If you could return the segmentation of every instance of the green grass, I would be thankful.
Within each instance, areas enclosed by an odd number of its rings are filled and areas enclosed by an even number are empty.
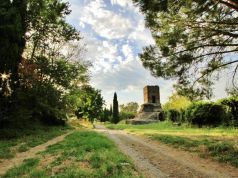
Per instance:
[[[5,176],[9,178],[22,176],[24,173],[24,177],[40,177],[75,178],[86,178],[99,178],[103,177],[118,178],[126,178],[141,177],[128,157],[119,152],[115,144],[106,137],[100,134],[90,131],[75,131],[74,133],[66,137],[64,141],[48,147],[46,151],[39,153],[39,160],[36,164],[32,164],[27,167],[25,163],[19,167],[15,168],[9,170]]]
[[[238,136],[238,129],[232,128],[219,127],[215,128],[202,128],[192,127],[188,125],[185,124],[180,126],[176,125],[169,121],[165,121],[163,122],[155,123],[143,125],[139,125],[121,124],[106,124],[105,126],[110,129],[125,130],[132,132],[135,132],[139,134],[156,134],[177,135],[187,135],[202,136],[200,135],[207,136],[228,136],[232,137],[234,136]]]
[[[16,168],[11,169],[11,171],[9,171],[1,178],[6,178],[13,177],[11,178],[23,177],[26,173],[31,172],[31,170],[37,166],[39,162],[39,159],[35,159],[37,158],[33,159],[30,159],[24,160],[23,164],[20,166]]]
[[[67,127],[55,127],[39,126],[39,128],[35,129],[27,129],[23,131],[17,131],[19,132],[15,138],[11,138],[5,139],[4,138],[0,139],[0,159],[8,159],[14,157],[17,152],[24,152],[30,149],[31,148],[44,143],[49,140],[65,133],[71,128]]]
[[[236,167],[238,167],[238,149],[230,142],[226,141],[222,141],[211,139],[203,139],[195,140],[184,137],[167,135],[150,135],[149,137],[153,139],[173,146],[177,148],[181,148],[188,151],[193,151],[198,152],[201,157],[210,157],[221,162],[225,162],[230,164]]]

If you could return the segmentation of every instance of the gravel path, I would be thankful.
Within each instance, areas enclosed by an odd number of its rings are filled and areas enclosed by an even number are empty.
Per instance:
[[[118,146],[121,151],[132,159],[139,170],[143,173],[146,178],[163,178],[167,177],[176,178],[231,178],[229,177],[238,178],[238,169],[230,166],[226,164],[218,163],[214,161],[207,159],[203,159],[194,153],[192,153],[172,148],[166,145],[150,140],[146,138],[133,135],[127,133],[123,131],[105,129],[103,126],[96,126],[96,130],[103,133],[113,140]]]
[[[34,158],[38,152],[40,152],[46,150],[48,146],[52,145],[64,140],[64,138],[68,135],[72,133],[72,131],[57,137],[45,143],[32,148],[26,152],[21,153],[17,153],[15,157],[11,159],[3,160],[0,163],[0,177],[6,173],[8,169],[12,168],[12,167],[21,165],[22,163],[25,159]]]

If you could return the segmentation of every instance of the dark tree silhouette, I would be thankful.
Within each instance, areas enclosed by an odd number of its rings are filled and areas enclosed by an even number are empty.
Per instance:
[[[113,101],[113,115],[112,122],[116,124],[117,123],[119,122],[119,111],[118,104],[117,95],[115,91]]]

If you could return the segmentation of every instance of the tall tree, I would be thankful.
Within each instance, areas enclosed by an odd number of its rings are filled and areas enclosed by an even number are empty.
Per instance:
[[[14,87],[17,83],[16,82],[18,78],[18,66],[20,62],[23,51],[25,47],[25,35],[27,28],[26,16],[27,12],[27,0],[2,0],[0,3],[0,20],[1,18],[0,25],[0,88],[3,88],[0,91],[0,96],[2,97],[7,94],[11,93]],[[3,89],[7,87],[9,92]],[[8,80],[8,82],[5,81]]]
[[[0,5],[0,65],[0,125],[14,125],[16,121],[23,122],[23,120],[28,120],[38,118],[43,119],[52,123],[58,120],[62,120],[66,119],[66,112],[70,104],[68,97],[74,89],[88,82],[88,65],[83,64],[76,55],[67,56],[62,51],[63,47],[70,42],[76,42],[80,39],[79,32],[66,22],[66,17],[71,12],[69,9],[69,3],[59,0],[1,0]],[[9,97],[1,98],[3,94],[12,94],[8,92],[13,90],[13,94]],[[6,85],[6,89],[1,86]]]
[[[223,70],[228,66],[232,67],[228,70],[233,70],[233,83],[235,87],[236,73],[238,69],[238,61],[235,57],[238,51],[238,25],[237,21],[238,19],[237,2],[230,0],[225,1],[221,0],[184,0],[180,1],[166,0],[151,1],[141,0],[133,0],[140,6],[142,11],[146,14],[146,24],[151,30],[157,45],[146,47],[140,57],[145,67],[150,69],[153,75],[167,79],[176,79],[177,83],[175,87],[179,94],[186,95],[192,99],[198,99],[201,97],[211,98],[212,94],[212,85],[217,77],[218,72]]]
[[[117,97],[116,91],[114,94],[113,103],[113,113],[112,120],[114,124],[115,122],[115,124],[119,122],[119,109]]]
[[[104,103],[105,103],[101,94],[101,91],[94,88],[88,85],[86,85],[81,87],[81,90],[77,89],[79,92],[77,96],[78,100],[79,100],[78,109],[77,113],[82,113],[82,117],[92,122],[95,120],[93,119],[100,119],[103,113],[103,107]]]

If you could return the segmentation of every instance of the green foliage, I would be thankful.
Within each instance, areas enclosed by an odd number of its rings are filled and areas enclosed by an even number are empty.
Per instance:
[[[180,117],[181,119],[180,112],[174,109],[168,109],[166,112],[166,118],[172,121],[173,122],[180,122]]]
[[[116,124],[117,123],[119,122],[119,108],[117,99],[117,95],[118,94],[114,93],[113,104],[113,108],[112,113],[113,111],[112,116],[112,123]]]
[[[24,37],[27,30],[26,28],[27,26],[26,18],[27,12],[27,0],[16,0],[12,2],[12,4],[10,0],[5,0],[0,2],[0,17],[1,21],[0,26],[0,37],[1,35],[0,44],[0,54],[1,58],[0,63],[0,101],[5,95],[9,95],[17,86],[15,82],[18,78],[18,66],[21,60],[21,56],[25,46],[25,42],[26,42]],[[10,74],[9,78],[8,83],[4,83],[4,79],[2,78],[2,74]],[[3,88],[7,88],[8,92],[6,94]]]
[[[19,83],[17,82],[18,78],[18,66],[21,60],[21,56],[25,46],[25,41],[24,36],[26,32],[26,18],[27,4],[26,0],[21,0],[15,1],[11,3],[10,0],[0,1],[0,17],[1,21],[0,26],[0,37],[1,35],[0,44],[0,54],[1,58],[0,63],[0,127],[3,127],[2,123],[7,121],[9,119],[9,115],[14,109],[14,96],[11,95],[17,87]]]
[[[176,93],[173,94],[173,95],[169,97],[169,99],[163,106],[163,110],[166,110],[164,111],[171,109],[179,111],[186,109],[191,103],[191,102],[187,97],[179,95]]]
[[[130,102],[125,105],[124,104],[120,105],[120,111],[122,112],[126,112],[137,113],[137,111],[139,107],[138,103],[134,102]]]
[[[104,100],[103,99],[101,93],[101,91],[95,89],[90,86],[83,86],[80,94],[78,97],[79,101],[78,110],[77,108],[76,114],[78,117],[78,118],[82,117],[88,119],[92,122],[95,120],[93,119],[100,119],[102,115],[103,111]]]
[[[187,121],[191,123],[200,126],[198,127],[205,126],[217,126],[222,124],[226,116],[225,113],[223,106],[219,104],[215,103],[201,102],[193,103],[193,104],[187,108],[186,112],[185,116],[186,114]]]
[[[163,109],[165,113],[167,119],[171,120],[173,122],[184,122],[185,120],[184,112],[187,108],[187,107],[191,105],[191,101],[186,97],[179,95],[176,93],[173,94],[173,95],[169,97],[169,101],[167,102],[163,105]]]
[[[63,43],[68,42],[72,40],[78,40],[80,39],[78,31],[73,27],[66,22],[66,16],[70,14],[69,3],[58,0],[28,0],[28,29],[31,33],[28,39],[27,48],[27,58],[31,60],[40,55],[44,55],[47,59],[52,60],[57,56],[61,55],[59,48],[63,48]]]
[[[112,119],[112,114],[110,110],[106,108],[104,108],[103,111],[100,121],[103,122],[111,121]]]
[[[119,120],[122,121],[120,120],[132,119],[137,115],[135,114],[137,113],[131,112],[120,111],[119,116]]]
[[[140,6],[141,10],[146,16],[146,25],[150,28],[156,43],[156,45],[146,47],[140,57],[144,67],[150,69],[153,75],[167,79],[173,79],[177,80],[175,88],[179,94],[189,97],[192,100],[196,99],[211,98],[212,96],[212,85],[217,79],[213,74],[222,70],[227,66],[238,62],[235,58],[230,61],[225,60],[225,56],[237,53],[237,40],[238,36],[235,29],[238,27],[237,22],[238,18],[237,3],[233,1],[232,2],[226,2],[222,1],[216,2],[212,0],[183,0],[179,1],[165,0],[150,1],[144,0],[134,0],[134,2]],[[236,77],[232,79],[235,81]]]
[[[228,98],[223,99],[217,102],[221,104],[225,107],[225,108],[227,116],[225,121],[223,122],[227,125],[238,126],[238,97],[230,97]]]
[[[1,56],[0,67],[0,127],[18,127],[20,128],[30,126],[31,123],[39,119],[45,123],[52,124],[63,124],[67,118],[67,113],[72,113],[78,106],[78,96],[74,91],[78,86],[88,82],[88,64],[81,62],[79,58],[78,50],[74,49],[72,54],[63,54],[62,50],[72,41],[76,42],[80,39],[79,32],[66,22],[66,16],[70,14],[69,4],[60,0],[14,0],[11,4],[9,0],[0,3],[1,12],[0,13],[1,20],[0,29],[1,38],[0,43],[0,52]]]

